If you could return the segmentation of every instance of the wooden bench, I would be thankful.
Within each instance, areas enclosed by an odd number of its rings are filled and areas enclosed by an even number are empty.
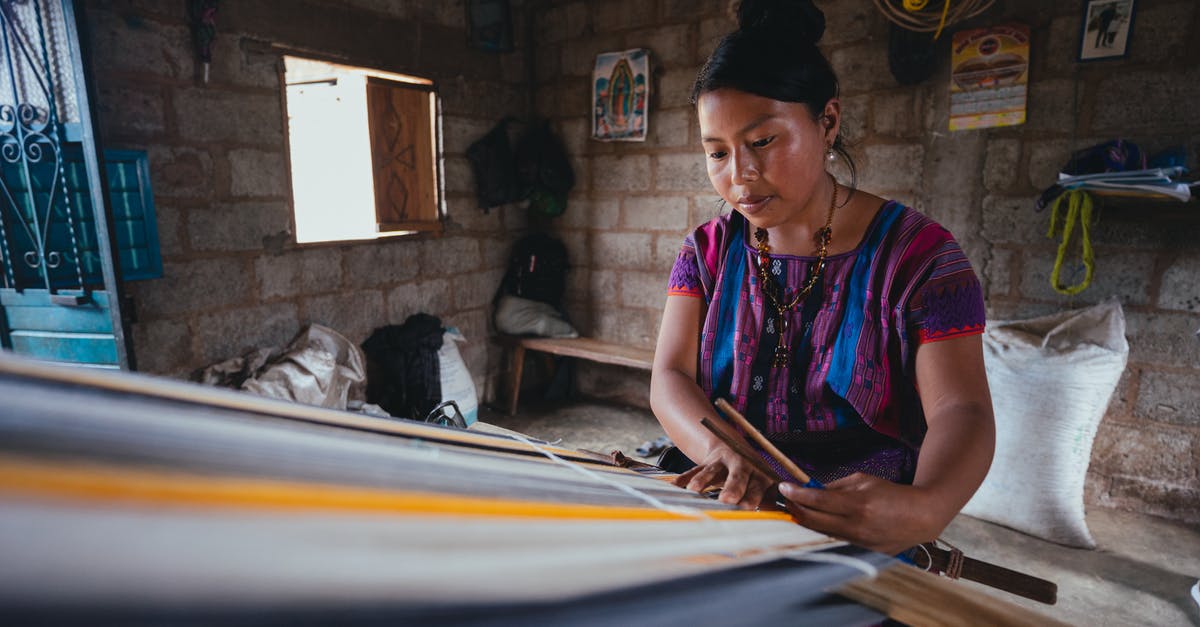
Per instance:
[[[599,363],[623,366],[643,370],[651,370],[655,351],[614,344],[591,338],[557,338],[501,336],[501,342],[507,345],[510,351],[508,414],[513,416],[516,412],[523,371],[524,358],[526,351],[532,351],[577,358]]]

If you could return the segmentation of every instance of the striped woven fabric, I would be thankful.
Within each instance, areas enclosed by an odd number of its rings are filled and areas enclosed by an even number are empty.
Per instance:
[[[556,447],[518,434],[495,435],[351,414],[145,376],[70,368],[13,358],[0,351],[0,565],[0,624],[364,624],[424,624],[505,627],[534,624],[598,627],[615,624],[696,625],[871,624],[888,615],[912,624],[1050,625],[1046,619],[876,554],[804,528],[780,511],[742,511],[669,484],[674,475],[625,468],[610,457]]]

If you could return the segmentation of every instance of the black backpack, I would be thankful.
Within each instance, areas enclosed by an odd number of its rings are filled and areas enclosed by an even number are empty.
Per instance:
[[[419,312],[408,317],[404,324],[377,328],[362,345],[368,368],[367,401],[378,405],[395,417],[423,420],[441,400],[440,366],[438,352],[442,345],[444,329],[439,318]]]
[[[543,233],[532,233],[516,241],[510,256],[508,267],[497,295],[506,294],[549,304],[561,310],[563,302],[569,265],[566,247],[560,240]]]

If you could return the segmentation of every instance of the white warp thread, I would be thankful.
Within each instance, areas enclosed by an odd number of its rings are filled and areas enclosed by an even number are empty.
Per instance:
[[[513,432],[512,437],[536,450],[555,462],[572,469],[576,472],[599,482],[609,485],[654,507],[663,511],[695,518],[722,526],[719,520],[711,517],[704,511],[694,508],[669,505],[652,496],[564,459],[545,449],[521,435]],[[845,555],[825,552],[815,552],[813,553],[789,553],[783,557],[793,560],[844,565],[862,572],[869,577],[874,579],[878,574],[878,568],[864,560]],[[731,533],[727,530],[722,531],[726,533]]]
[[[553,461],[566,467],[593,480],[613,487],[662,511],[704,520],[714,520],[703,511],[695,508],[669,505],[652,496],[637,489],[614,480],[564,459],[517,433],[511,433],[512,437],[541,453]]]

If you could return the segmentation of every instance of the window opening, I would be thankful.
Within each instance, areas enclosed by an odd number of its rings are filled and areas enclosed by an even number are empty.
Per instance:
[[[442,203],[439,151],[438,99],[432,80],[284,55],[289,152],[296,241],[304,243],[372,239],[387,236],[441,231]]]

